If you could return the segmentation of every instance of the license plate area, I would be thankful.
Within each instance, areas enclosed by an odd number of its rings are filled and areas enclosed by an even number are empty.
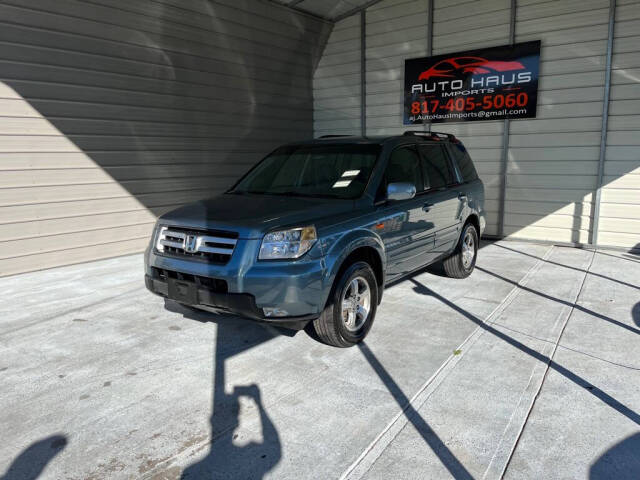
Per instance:
[[[168,279],[168,297],[179,302],[191,305],[196,305],[198,302],[197,288],[194,283],[173,279]]]

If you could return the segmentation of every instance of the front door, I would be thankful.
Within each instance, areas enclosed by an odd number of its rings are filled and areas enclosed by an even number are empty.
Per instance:
[[[420,158],[414,146],[402,146],[393,151],[389,160],[381,187],[382,191],[386,193],[386,186],[390,183],[410,183],[416,186],[418,194],[412,199],[400,201],[390,201],[379,207],[377,214],[380,219],[376,227],[377,233],[381,236],[387,251],[387,274],[389,280],[417,269],[424,264],[423,257],[425,252],[433,249],[435,238],[435,234],[428,210],[425,206],[425,198],[420,194],[424,188],[420,163]]]

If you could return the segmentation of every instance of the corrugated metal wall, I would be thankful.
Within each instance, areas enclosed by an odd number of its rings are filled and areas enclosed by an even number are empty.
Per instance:
[[[316,136],[327,134],[360,134],[361,87],[360,62],[360,15],[354,15],[336,23],[332,31],[313,78],[314,112],[314,131]]]
[[[640,248],[640,0],[618,0],[614,34],[611,86],[606,156],[604,172],[604,187],[602,193],[598,239],[598,243]]]
[[[589,243],[598,168],[603,106],[609,0],[517,0],[515,41],[542,40],[538,119],[511,121],[507,167],[504,220],[504,233],[510,237],[560,242]],[[640,40],[639,0],[618,0],[616,18],[609,129],[601,210],[599,244],[632,247],[640,243],[640,158],[637,131],[640,127]],[[366,10],[366,106],[368,134],[396,134],[411,128],[403,126],[401,118],[404,58],[425,56],[428,31],[427,0],[385,0]],[[434,0],[433,55],[473,48],[507,44],[509,40],[510,0]],[[467,145],[487,188],[488,235],[498,234],[501,178],[500,171],[504,121],[435,124],[433,129],[455,133]],[[358,88],[335,105],[350,105],[349,118],[343,119],[324,109],[321,120],[316,114],[314,126],[317,134],[360,132],[358,70],[353,66],[348,80],[339,67],[330,73],[335,88],[347,81]],[[343,20],[340,38],[349,38],[354,61],[358,60],[359,17]],[[329,39],[326,52],[331,52],[340,42],[335,33]],[[316,107],[321,103],[317,72],[315,81]],[[346,33],[347,21],[351,21],[351,34]],[[339,129],[334,128],[333,120],[339,120]]]
[[[420,56],[426,53],[427,36],[426,21],[426,1],[414,2],[383,1],[368,9],[366,13],[366,93],[367,133],[371,135],[400,133],[406,130],[402,125],[402,99],[404,59],[408,56]]]
[[[486,0],[470,2],[438,0],[434,2],[433,53],[437,55],[455,51],[509,44],[510,0]],[[500,162],[504,121],[487,121],[452,124],[435,124],[432,128],[437,131],[453,133],[463,141],[473,159],[479,174],[484,181],[487,217],[486,235],[498,235],[498,225],[500,190]]]
[[[0,276],[143,250],[156,215],[181,204],[219,192],[277,144],[312,135],[312,74],[332,25],[260,0],[84,0],[6,0],[0,6]]]
[[[428,28],[427,0],[384,0],[366,10],[366,114],[367,134],[374,135],[398,134],[411,129],[422,130],[422,127],[407,127],[402,125],[404,59],[426,55]],[[345,38],[349,39],[350,62],[360,62],[359,14],[337,23],[319,65],[327,67],[317,70],[314,80],[314,97],[315,103],[314,124],[316,135],[335,133],[342,134],[360,134],[360,84],[359,65],[349,65],[349,76],[340,63],[334,63],[335,51],[346,47]],[[509,0],[484,0],[469,2],[450,0],[436,0],[434,6],[433,54],[438,54],[461,49],[509,43]],[[497,234],[500,157],[503,122],[477,122],[464,124],[439,124],[434,129],[454,133],[465,142],[486,185],[488,219],[487,234]],[[340,99],[330,99],[333,109],[326,109],[328,91],[323,87],[328,75],[334,88],[344,92]]]
[[[537,119],[511,121],[511,129],[505,210],[505,234],[520,238],[529,238],[564,242],[589,243],[593,193],[596,188],[601,135],[608,23],[609,0],[568,0],[542,3],[536,0],[521,0],[516,11],[516,41],[542,40]]]

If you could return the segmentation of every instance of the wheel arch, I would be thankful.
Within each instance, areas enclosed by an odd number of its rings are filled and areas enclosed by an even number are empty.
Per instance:
[[[480,221],[479,216],[475,213],[471,213],[466,219],[463,225],[462,231],[464,231],[464,227],[468,224],[473,224],[475,228],[478,235],[478,239],[479,239],[481,234],[480,225]]]
[[[366,233],[347,240],[341,245],[337,245],[332,249],[341,253],[334,257],[326,279],[327,291],[327,299],[331,293],[336,280],[349,266],[358,261],[366,261],[371,267],[375,276],[378,289],[378,304],[380,303],[384,287],[386,275],[386,254],[382,241],[371,232]]]

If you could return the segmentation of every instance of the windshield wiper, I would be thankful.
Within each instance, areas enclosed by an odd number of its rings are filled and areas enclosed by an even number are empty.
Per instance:
[[[290,191],[275,192],[271,192],[267,191],[262,193],[269,195],[288,196],[303,196],[300,192]]]
[[[265,192],[260,191],[240,190],[233,190],[231,191],[225,192],[231,194],[243,195],[252,194],[256,194],[260,195],[261,194],[265,194]]]
[[[226,192],[232,194],[244,195],[248,194],[265,195],[296,197],[326,198],[342,198],[337,195],[328,193],[327,194],[311,193],[307,193],[295,191],[282,191],[280,192],[264,191],[237,190]]]
[[[312,193],[307,193],[295,191],[286,191],[282,192],[266,192],[269,194],[287,196],[309,197],[310,198],[341,198],[334,194],[326,193],[328,194]]]
[[[303,196],[315,198],[341,198],[341,197],[335,194],[325,193],[327,194],[305,194],[301,196]]]

